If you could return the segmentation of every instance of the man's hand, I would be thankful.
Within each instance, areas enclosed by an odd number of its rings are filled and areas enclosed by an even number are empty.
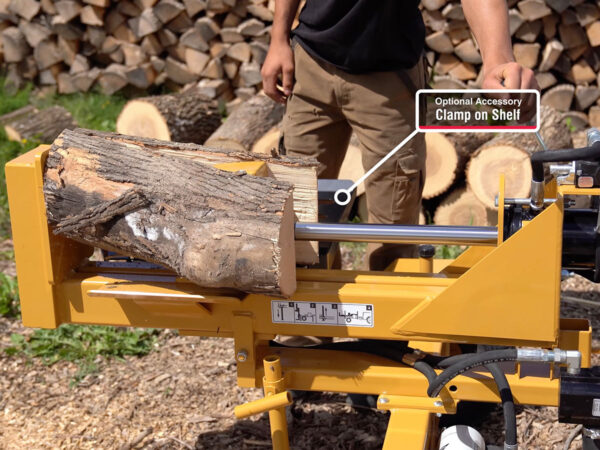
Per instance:
[[[533,89],[540,90],[532,70],[526,68],[515,62],[509,62],[497,65],[487,70],[484,69],[484,79],[482,85],[482,89]]]
[[[271,98],[280,103],[285,103],[290,94],[291,95],[294,82],[294,58],[292,48],[287,40],[280,42],[274,42],[272,41],[267,55],[261,71],[264,92]],[[277,85],[280,75],[282,79],[282,88]]]
[[[484,79],[482,83],[482,89],[540,89],[534,75],[533,71],[515,62],[507,62],[509,63],[499,64],[494,66],[488,70],[484,69]],[[521,107],[521,122],[524,123],[532,119],[536,111],[536,96],[529,94],[511,94],[510,97],[521,97],[524,101]]]

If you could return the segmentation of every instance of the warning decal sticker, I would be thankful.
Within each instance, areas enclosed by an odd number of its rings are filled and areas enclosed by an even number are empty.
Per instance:
[[[273,323],[281,323],[315,325],[370,327],[374,327],[374,309],[372,304],[341,303],[311,302],[272,300],[271,305]]]

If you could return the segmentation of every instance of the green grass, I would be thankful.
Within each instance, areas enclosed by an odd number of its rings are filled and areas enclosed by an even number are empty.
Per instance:
[[[87,375],[98,370],[98,356],[108,359],[121,359],[127,356],[142,356],[147,354],[154,348],[157,338],[157,330],[147,330],[98,326],[84,326],[67,324],[54,330],[36,329],[32,335],[26,337],[20,334],[11,334],[11,340],[13,345],[4,350],[10,355],[20,354],[33,358],[41,358],[45,364],[51,365],[59,361],[68,361],[75,362],[78,366],[78,370],[72,381],[76,384]]]
[[[442,245],[440,246],[436,246],[436,251],[435,258],[442,259],[454,259],[458,257],[462,253],[463,253],[466,247],[453,245],[450,246],[446,245]]]
[[[28,337],[15,333],[11,337],[13,345],[4,350],[9,354],[19,354],[32,358],[40,358],[47,364],[53,364],[58,361],[65,360],[77,363],[79,369],[74,379],[76,383],[86,375],[98,369],[98,357],[109,359],[133,355],[140,356],[149,353],[153,348],[157,338],[157,331],[136,329],[95,326],[64,325],[54,330],[36,330]],[[117,117],[126,101],[124,96],[107,96],[97,92],[91,92],[83,94],[36,96],[30,85],[13,95],[9,95],[4,88],[4,80],[0,77],[0,115],[13,111],[30,103],[40,109],[55,105],[63,106],[72,114],[80,127],[104,131],[114,131]],[[36,147],[40,143],[34,140],[19,142],[9,142],[2,128],[0,131],[0,240],[10,237],[10,224],[4,168],[5,164],[17,156]],[[20,312],[16,279],[0,273],[0,316],[9,317],[20,317]],[[0,259],[14,259],[12,252],[0,252]]]
[[[140,329],[116,327],[79,325],[67,324],[54,329],[37,329],[29,336],[18,334],[11,334],[12,345],[4,350],[9,355],[22,355],[29,358],[41,358],[44,363],[50,365],[62,360],[74,362],[78,365],[78,370],[73,379],[73,383],[77,383],[87,375],[99,370],[98,357],[102,357],[106,359],[121,359],[126,356],[142,356],[148,354],[155,346],[159,330],[151,329]],[[17,280],[0,272],[0,316],[15,318],[20,317],[20,311]]]
[[[82,93],[66,95],[53,96],[39,100],[34,99],[32,103],[41,108],[54,105],[61,105],[71,113],[81,128],[86,128],[103,131],[115,131],[116,120],[126,101],[125,97],[117,95],[109,96],[96,92],[90,92],[86,93]]]
[[[18,291],[16,279],[6,275],[4,273],[0,273],[0,316],[9,317],[18,317],[20,313],[20,310],[18,298]]]

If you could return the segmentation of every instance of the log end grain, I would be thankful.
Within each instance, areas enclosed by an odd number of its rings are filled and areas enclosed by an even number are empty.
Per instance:
[[[456,169],[459,162],[459,157],[453,143],[441,133],[426,133],[425,137],[427,150],[426,167],[426,178],[423,193],[423,199],[429,199],[435,197],[443,193],[449,188],[456,178]]]
[[[509,143],[497,143],[481,151],[471,159],[466,172],[469,187],[477,198],[488,208],[495,208],[495,198],[498,193],[500,175],[504,173],[506,189],[505,193],[506,197],[527,197],[530,191],[532,171],[528,153],[522,149]]]
[[[134,136],[159,139],[161,140],[170,141],[171,137],[166,121],[156,106],[148,102],[137,100],[132,100],[127,103],[118,117],[116,124],[116,129],[118,133]]]

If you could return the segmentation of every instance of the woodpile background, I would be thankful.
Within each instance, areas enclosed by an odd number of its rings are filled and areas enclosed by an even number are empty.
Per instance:
[[[269,154],[277,145],[282,108],[269,104],[258,94],[261,89],[260,69],[268,49],[275,0],[0,0],[0,61],[9,88],[17,88],[28,81],[65,94],[97,88],[108,94],[124,91],[139,98],[129,103],[119,119],[118,131],[134,135],[240,149]],[[511,33],[517,61],[534,70],[543,93],[542,104],[554,108],[548,123],[560,131],[559,146],[571,146],[569,131],[600,125],[600,91],[598,79],[600,68],[600,8],[595,0],[509,0]],[[428,174],[425,189],[425,220],[441,223],[465,222],[476,224],[493,222],[493,192],[498,173],[504,170],[515,195],[527,195],[529,173],[525,158],[538,147],[533,140],[487,141],[493,135],[473,136],[428,135]],[[458,88],[479,87],[481,82],[481,57],[458,0],[422,0],[423,16],[427,27],[426,50],[431,67],[431,85],[436,88]],[[352,140],[340,177],[356,179],[362,174],[357,139]],[[174,95],[147,98],[147,93],[161,91],[163,86]],[[13,126],[13,121],[2,126],[24,131],[32,124]],[[231,118],[221,126],[220,114],[225,109]]]
[[[143,90],[164,84],[173,89],[199,82],[205,94],[236,105],[255,94],[261,87],[260,69],[268,48],[275,0],[0,0],[0,62],[8,74],[9,82],[18,85],[29,79],[40,85],[55,85],[60,93],[87,91],[97,83],[108,94],[130,87]],[[522,64],[535,70],[544,94],[543,102],[563,112],[569,111],[573,122],[600,124],[600,112],[597,74],[600,69],[600,10],[595,0],[509,0],[510,26],[516,58]],[[438,88],[475,87],[481,83],[481,56],[466,23],[458,0],[422,0],[422,10],[428,33],[426,41],[429,60],[433,67],[433,86]]]

